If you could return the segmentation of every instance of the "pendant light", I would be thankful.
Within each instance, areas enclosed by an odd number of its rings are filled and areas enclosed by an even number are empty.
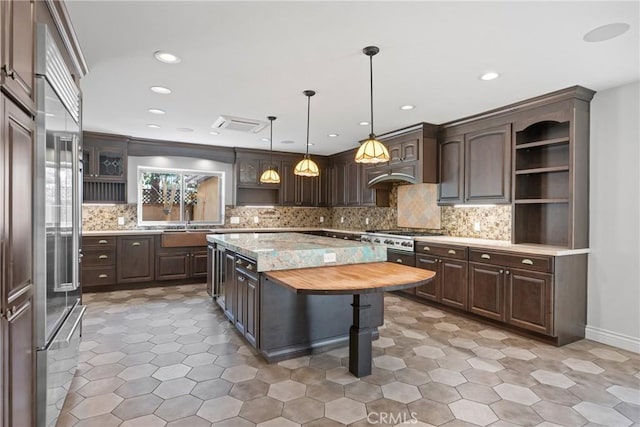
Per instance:
[[[276,184],[280,183],[280,177],[273,164],[272,148],[273,144],[273,121],[277,118],[273,116],[269,116],[267,117],[270,122],[270,159],[269,166],[262,174],[260,178],[260,182],[266,184]]]
[[[314,177],[319,175],[319,169],[316,163],[310,158],[309,153],[309,134],[310,112],[310,101],[311,97],[315,95],[316,92],[312,90],[306,90],[302,93],[308,97],[307,131],[307,137],[306,141],[307,145],[306,149],[306,153],[303,159],[295,166],[294,173],[296,175],[308,177]]]
[[[370,119],[371,131],[368,139],[362,143],[356,154],[355,162],[362,163],[375,163],[388,162],[390,158],[389,153],[385,145],[376,139],[373,129],[374,129],[373,120],[373,76],[372,57],[378,53],[379,53],[379,48],[375,46],[368,46],[363,49],[363,53],[369,57],[370,61],[370,105],[371,117]]]

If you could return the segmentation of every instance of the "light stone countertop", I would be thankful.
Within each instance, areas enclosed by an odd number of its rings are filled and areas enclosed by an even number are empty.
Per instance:
[[[375,245],[352,240],[334,239],[318,236],[295,233],[230,233],[226,234],[207,234],[207,240],[235,252],[255,259],[257,263],[257,271],[267,271],[351,264],[386,261],[387,257],[386,247],[382,245]]]
[[[479,248],[500,250],[518,253],[523,253],[552,256],[563,256],[590,253],[590,248],[580,249],[570,249],[563,247],[532,244],[514,244],[509,241],[495,240],[463,237],[441,236],[424,236],[415,238],[415,242],[425,242],[456,245],[474,248]]]
[[[189,229],[190,232],[204,232],[212,234],[239,233],[267,233],[290,232],[323,231],[350,234],[361,234],[365,231],[331,229],[327,228],[309,227],[284,227],[282,228],[230,228],[200,229]],[[156,234],[160,234],[166,231],[179,231],[182,229],[131,229],[115,230],[93,231],[83,231],[82,235],[87,237],[96,236],[125,235]]]

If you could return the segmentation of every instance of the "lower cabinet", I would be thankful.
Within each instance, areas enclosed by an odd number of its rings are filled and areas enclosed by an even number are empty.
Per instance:
[[[165,250],[159,249],[161,252],[156,255],[156,280],[160,281],[169,280],[176,280],[194,278],[207,278],[208,260],[207,251],[200,248],[186,249],[180,248],[178,249],[171,249]]]
[[[552,311],[552,289],[553,283],[551,274],[515,269],[504,271],[507,276],[507,290],[506,319],[509,324],[542,333],[551,333],[553,324]]]
[[[235,323],[235,310],[236,298],[235,261],[235,252],[225,251],[224,256],[224,261],[223,274],[221,278],[222,292],[224,296],[224,312],[227,318],[233,323]]]
[[[10,426],[35,426],[34,412],[35,406],[34,398],[35,394],[35,354],[33,345],[34,339],[33,330],[34,326],[32,298],[28,298],[7,314],[6,318],[0,318],[1,336],[0,344],[2,355],[0,368],[3,370],[0,376],[3,394],[6,392],[4,402],[0,402],[0,414],[5,418],[0,418],[0,424]]]
[[[466,309],[468,305],[468,274],[467,249],[455,246],[441,246],[418,244],[416,252],[416,266],[422,268],[436,272],[436,276],[432,282],[426,285],[416,288],[416,295],[423,298],[441,303],[461,309]]]
[[[258,315],[259,299],[258,274],[256,271],[256,264],[254,260],[236,254],[235,259],[235,301],[233,305],[235,312],[233,315],[233,320],[238,331],[255,347],[257,346]]]
[[[154,250],[155,236],[119,236],[117,239],[117,283],[124,283],[145,282],[154,280],[154,269],[155,263]]]
[[[505,291],[504,278],[504,269],[500,267],[496,266],[474,263],[470,263],[469,268],[469,310],[474,313],[485,317],[503,321],[505,320],[504,295]]]

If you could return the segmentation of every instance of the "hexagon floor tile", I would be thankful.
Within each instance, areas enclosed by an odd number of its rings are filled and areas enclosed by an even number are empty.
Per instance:
[[[218,306],[208,298],[204,284],[84,294],[88,309],[84,324],[80,363],[57,427],[112,426],[135,427],[257,427],[372,425],[368,420],[395,426],[399,420],[409,420],[409,425],[583,425],[587,423],[625,426],[640,422],[640,355],[585,340],[557,348],[392,294],[385,295],[385,326],[379,329],[380,338],[373,343],[373,375],[357,379],[348,372],[348,348],[343,346],[318,354],[267,364],[226,319]]]

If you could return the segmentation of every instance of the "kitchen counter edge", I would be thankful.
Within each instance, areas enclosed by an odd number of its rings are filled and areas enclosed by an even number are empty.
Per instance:
[[[473,238],[446,236],[424,236],[415,238],[415,242],[427,242],[435,244],[446,244],[462,246],[466,246],[470,248],[476,248],[498,250],[511,252],[553,256],[567,256],[572,255],[585,254],[590,252],[590,248],[576,249],[571,249],[562,247],[530,244],[514,244],[508,241]]]

